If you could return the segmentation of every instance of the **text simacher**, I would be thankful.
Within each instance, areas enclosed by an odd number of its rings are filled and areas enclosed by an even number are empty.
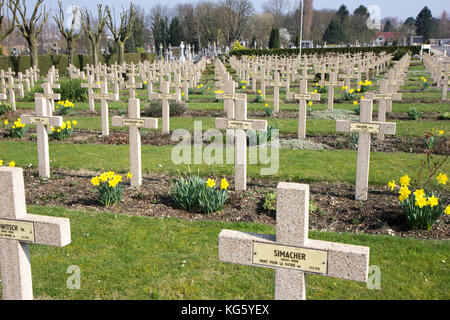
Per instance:
[[[306,259],[306,255],[302,253],[290,252],[291,251],[274,250],[274,253],[275,257],[279,257],[288,258],[299,260],[304,260]]]
[[[255,315],[262,315],[267,314],[268,316],[269,312],[268,309],[269,305],[226,305],[226,314],[237,315],[248,315],[246,314]]]

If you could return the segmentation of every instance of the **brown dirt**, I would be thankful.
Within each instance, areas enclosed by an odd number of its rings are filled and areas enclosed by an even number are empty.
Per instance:
[[[124,194],[123,201],[113,208],[104,208],[95,198],[93,187],[90,182],[91,178],[98,173],[94,173],[83,171],[71,171],[58,169],[52,172],[52,179],[45,181],[39,178],[35,171],[25,170],[26,199],[28,205],[60,206],[70,209],[82,211],[109,212],[121,214],[155,217],[176,217],[190,221],[207,220],[229,222],[254,222],[275,225],[275,211],[263,209],[263,204],[265,195],[276,190],[277,182],[272,180],[256,179],[249,179],[247,192],[238,192],[230,191],[229,198],[223,211],[209,215],[197,213],[190,213],[183,210],[177,209],[169,194],[172,185],[173,177],[163,174],[151,173],[144,176],[143,186],[139,189],[135,189],[128,186]],[[450,217],[446,216],[441,218],[430,231],[418,230],[410,230],[402,213],[394,194],[382,188],[369,188],[369,201],[363,202],[354,200],[354,188],[350,185],[322,183],[311,183],[311,196],[317,209],[310,213],[310,230],[375,234],[387,234],[394,232],[396,236],[429,239],[450,239]],[[447,203],[450,199],[450,194],[446,193],[442,198]],[[230,183],[230,189],[234,187],[234,179],[227,177]],[[215,177],[217,181],[223,177]]]

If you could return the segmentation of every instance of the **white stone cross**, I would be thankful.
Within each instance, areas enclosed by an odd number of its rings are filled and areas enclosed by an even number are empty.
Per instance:
[[[47,114],[48,116],[52,116],[54,110],[54,101],[56,100],[60,100],[62,95],[58,94],[54,94],[52,88],[51,84],[48,82],[46,82],[41,85],[44,91],[44,94],[38,93],[35,94],[35,97],[39,98],[43,98],[47,99],[47,105],[46,103],[47,110]],[[55,85],[53,86],[58,86],[59,88],[59,85]]]
[[[299,107],[298,130],[298,139],[306,139],[306,129],[307,107],[307,100],[314,101],[320,101],[321,97],[320,94],[314,93],[307,93],[307,80],[300,80],[300,94],[294,93],[287,93],[287,99],[292,100],[299,100]]]
[[[36,125],[37,146],[39,176],[43,178],[50,178],[50,164],[49,155],[48,132],[48,127],[61,127],[63,123],[63,118],[60,116],[50,116],[48,113],[47,102],[47,98],[35,96],[35,115],[22,115],[22,122],[27,125],[34,124]]]
[[[387,102],[390,101],[401,101],[402,97],[402,93],[388,93],[388,81],[384,79],[378,80],[379,90],[379,94],[373,93],[367,93],[365,96],[366,99],[369,99],[379,101],[378,110],[378,122],[386,122]],[[377,140],[384,140],[385,137],[383,132],[381,130],[377,136]]]
[[[280,79],[280,75],[278,71],[276,69],[275,73],[274,80],[275,81],[270,83],[270,86],[273,86],[274,90],[274,95],[273,99],[274,107],[274,112],[277,113],[280,111],[279,106],[279,88],[283,86],[285,87],[286,86],[286,82],[281,82]]]
[[[16,111],[16,105],[15,94],[14,89],[20,89],[21,85],[19,84],[14,84],[14,80],[12,76],[10,74],[8,77],[8,83],[6,86],[9,90],[10,103],[14,111],[15,109]]]
[[[235,118],[231,119],[217,118],[215,121],[215,127],[218,129],[235,130],[234,134],[235,144],[235,191],[245,191],[247,188],[247,141],[246,130],[254,130],[267,131],[267,120],[247,120],[247,98],[246,94],[243,94],[235,100]]]
[[[369,174],[370,158],[371,134],[378,134],[381,132],[384,134],[395,134],[396,130],[396,123],[378,122],[372,121],[373,100],[366,99],[361,101],[360,110],[360,122],[354,122],[346,120],[337,120],[336,125],[336,130],[339,132],[345,132],[358,133],[359,137],[358,142],[356,177],[356,192],[355,199],[365,201],[368,199],[368,188]]]
[[[157,99],[161,99],[162,101],[162,133],[165,134],[169,134],[170,132],[170,109],[169,100],[176,100],[176,94],[170,94],[169,91],[169,82],[163,80],[160,84],[160,89],[161,93],[153,93],[149,96],[151,100]]]
[[[0,269],[2,281],[3,297],[4,300],[33,300],[31,265],[30,261],[29,244],[37,244],[50,246],[63,247],[71,243],[70,220],[66,218],[61,218],[27,214],[26,208],[23,170],[19,168],[0,167]]]
[[[129,98],[131,99],[135,99],[136,97],[136,89],[142,89],[142,83],[136,83],[135,81],[135,77],[133,73],[129,74],[127,74],[129,77],[129,81],[123,87],[124,89],[129,90]],[[134,72],[134,67],[132,68],[133,72]]]
[[[306,278],[308,273],[337,278],[363,282],[367,282],[368,276],[370,247],[345,244],[309,239],[309,185],[302,184],[281,182],[277,188],[276,235],[257,234],[230,230],[221,230],[218,242],[219,260],[224,262],[275,269],[275,300],[306,300]]]
[[[109,94],[108,91],[108,85],[106,81],[104,81],[101,85],[101,93],[99,94],[93,94],[92,97],[94,99],[101,100],[101,107],[102,129],[102,136],[108,136],[109,134],[109,118],[108,105],[108,101],[115,101],[115,102],[119,101],[119,96],[116,94]]]
[[[142,175],[141,152],[141,137],[139,129],[141,128],[154,129],[158,128],[158,118],[140,118],[140,100],[135,98],[130,98],[129,103],[128,118],[116,116],[112,118],[112,126],[121,127],[129,127],[130,151],[130,172],[132,173],[131,184],[132,187],[138,187],[142,185]]]
[[[88,92],[89,108],[90,111],[93,112],[95,111],[95,100],[93,97],[93,93],[94,95],[93,89],[100,89],[100,87],[101,87],[99,83],[94,83],[94,77],[93,75],[89,75],[87,81],[87,83],[81,83],[81,87],[84,88],[88,88]]]
[[[336,72],[329,72],[329,81],[320,81],[319,83],[322,85],[327,85],[328,87],[328,110],[333,110],[334,98],[334,87],[337,86],[343,86],[345,82],[341,81],[337,81],[337,76]]]

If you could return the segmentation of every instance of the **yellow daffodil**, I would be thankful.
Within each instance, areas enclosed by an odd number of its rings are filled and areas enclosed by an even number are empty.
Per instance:
[[[92,185],[97,186],[101,185],[100,184],[100,179],[99,177],[95,177],[91,179],[91,181]]]
[[[358,101],[354,101],[353,103],[355,107],[356,106],[359,104]]]
[[[60,129],[55,130],[58,132],[56,133],[59,133],[63,130]]]
[[[310,100],[308,103],[309,106],[312,106],[313,104],[312,100],[311,102]]]
[[[392,190],[390,191],[394,191],[394,189],[396,186],[395,181],[393,180],[389,182],[388,187]]]
[[[425,196],[424,189],[419,189],[415,191],[414,194],[415,198],[423,198]]]
[[[132,177],[133,176],[131,172],[128,172],[127,174],[127,178],[129,181]]]
[[[399,192],[399,200],[402,202],[406,200],[407,198],[408,200],[408,198],[411,193],[411,191],[406,187],[401,187],[400,191]]]
[[[13,161],[12,160],[9,164],[9,167],[15,167],[16,163]]]
[[[446,184],[448,180],[448,178],[446,174],[444,174],[440,173],[437,177],[436,179],[438,180],[438,184],[441,184],[446,185]]]
[[[441,129],[439,132],[439,135],[443,135],[444,133],[443,129],[442,131]]]
[[[448,205],[444,211],[444,212],[446,215],[450,215],[450,205]]]
[[[78,124],[76,120],[73,120],[72,123],[73,125],[77,125]]]
[[[3,160],[0,160],[0,166],[3,166]]]
[[[415,206],[419,206],[417,207],[421,208],[427,205],[428,202],[427,202],[426,198],[422,197],[418,197],[418,199],[416,196]]]
[[[4,120],[4,125],[8,125],[9,121],[8,123],[8,120]]]
[[[438,205],[439,203],[438,198],[434,197],[434,194],[432,197],[428,198],[427,204],[430,205],[431,208],[433,208],[433,207]]]
[[[102,182],[106,182],[108,179],[108,178],[106,173],[102,173],[104,174],[100,175],[100,177],[99,177]]]
[[[109,171],[106,175],[108,179],[113,179],[115,175],[115,173],[111,171]]]
[[[207,184],[206,184],[208,188],[212,188],[216,185],[214,180],[212,179],[208,179]]]
[[[223,190],[227,190],[229,186],[229,184],[225,178],[221,180],[221,189]]]
[[[404,187],[409,186],[411,178],[407,175],[404,176],[400,178],[400,183],[401,187]]]

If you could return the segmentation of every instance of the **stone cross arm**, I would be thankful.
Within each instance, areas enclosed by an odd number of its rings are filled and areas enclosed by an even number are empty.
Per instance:
[[[60,116],[44,116],[26,115],[22,115],[22,123],[29,125],[30,124],[39,124],[56,127],[61,127],[63,123],[63,118]]]
[[[100,89],[101,87],[99,83],[91,83],[93,84],[85,83],[81,83],[81,88],[87,88],[96,89]]]
[[[119,101],[119,95],[117,94],[107,94],[100,93],[96,94],[93,94],[91,97],[94,99],[101,99],[113,101]]]
[[[341,132],[346,132],[367,133],[371,133],[375,134],[380,133],[393,135],[396,131],[396,123],[384,122],[354,122],[346,120],[336,120],[336,131]]]
[[[366,99],[377,100],[384,100],[401,101],[402,99],[402,93],[394,93],[390,94],[380,93],[367,93],[365,97]]]
[[[158,127],[158,119],[156,118],[127,118],[116,116],[115,115],[112,119],[112,126],[119,127],[134,127],[150,129],[157,129]]]
[[[61,99],[61,95],[59,94],[49,94],[35,93],[35,98],[42,98],[55,100],[59,100]]]
[[[338,278],[363,282],[368,281],[369,253],[371,248],[360,246],[344,244],[308,239],[305,246],[300,248],[314,250],[318,250],[327,252],[327,259],[325,271],[319,273],[322,275]],[[219,235],[219,261],[251,266],[258,266],[275,269],[280,267],[278,266],[263,265],[253,262],[254,253],[254,243],[262,243],[276,246],[281,244],[276,242],[276,236],[243,232],[230,230],[223,230]],[[309,270],[303,270],[305,273]]]
[[[215,98],[218,100],[235,100],[246,99],[246,94],[244,93],[226,93],[220,92],[222,93],[217,93],[215,94]]]
[[[152,93],[150,94],[149,95],[149,99],[153,100],[158,99],[165,100],[163,99],[170,100],[175,100],[177,99],[177,95],[175,94],[156,93]]]
[[[267,129],[267,121],[265,120],[233,120],[222,118],[219,118],[215,119],[215,127],[218,129],[234,129],[255,130],[266,131]]]

